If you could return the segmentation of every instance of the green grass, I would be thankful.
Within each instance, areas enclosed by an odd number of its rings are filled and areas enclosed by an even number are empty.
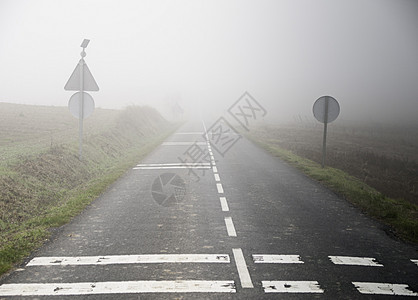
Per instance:
[[[102,111],[103,118],[96,116],[96,122],[88,123],[83,149],[83,161],[78,160],[78,146],[77,139],[73,137],[74,125],[64,126],[55,134],[60,141],[50,145],[44,143],[46,139],[37,133],[35,140],[30,138],[26,143],[31,146],[25,148],[25,140],[19,138],[18,133],[23,131],[25,136],[30,136],[31,122],[51,122],[48,112],[54,112],[54,122],[66,119],[68,111],[44,107],[43,118],[38,116],[32,120],[25,120],[24,124],[15,123],[15,139],[1,146],[11,149],[10,153],[18,153],[18,155],[6,156],[8,161],[3,161],[0,166],[0,275],[11,269],[47,240],[52,228],[61,226],[67,223],[102,193],[116,180],[155,148],[179,126],[166,122],[155,110],[145,107],[131,107],[123,111]],[[31,107],[24,106],[25,116],[31,115]],[[13,107],[17,114],[22,106]],[[34,107],[35,111],[39,112],[39,107]]]
[[[402,199],[391,199],[367,185],[360,180],[338,169],[328,167],[322,168],[320,164],[305,158],[298,156],[287,150],[281,148],[274,144],[274,140],[262,139],[258,136],[248,134],[248,138],[274,155],[282,159],[312,178],[320,182],[327,187],[359,208],[365,213],[385,224],[389,226],[394,234],[404,240],[414,243],[418,243],[418,206]]]

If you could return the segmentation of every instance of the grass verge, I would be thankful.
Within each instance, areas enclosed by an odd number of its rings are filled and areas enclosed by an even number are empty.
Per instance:
[[[390,231],[402,240],[418,244],[418,206],[402,199],[393,199],[386,197],[360,180],[340,170],[329,167],[322,168],[320,164],[305,158],[298,156],[287,150],[281,148],[275,145],[269,140],[265,140],[248,133],[248,138],[272,154],[282,159],[312,178],[318,181],[359,208],[365,213],[390,227]]]
[[[52,228],[61,226],[67,223],[78,214],[130,168],[152,151],[164,140],[178,128],[162,119],[157,112],[146,108],[131,107],[127,111],[116,112],[117,116],[106,129],[86,137],[83,155],[83,161],[78,161],[77,148],[77,143],[61,144],[48,150],[37,153],[31,152],[21,157],[20,162],[16,161],[2,167],[0,174],[1,197],[0,206],[0,275],[4,274],[21,262],[33,251],[42,245],[50,236]]]

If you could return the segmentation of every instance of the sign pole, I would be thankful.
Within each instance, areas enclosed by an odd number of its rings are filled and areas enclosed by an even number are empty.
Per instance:
[[[326,152],[327,125],[335,120],[338,116],[340,112],[340,108],[339,104],[336,99],[330,96],[322,96],[315,101],[313,108],[313,113],[315,118],[320,122],[324,124],[323,140],[322,161],[322,168],[325,168]]]
[[[325,166],[326,152],[326,146],[327,128],[328,119],[328,115],[329,97],[325,98],[324,115],[324,125],[323,140],[323,144],[322,163],[322,168],[326,167]]]
[[[79,160],[82,160],[82,153],[83,133],[83,118],[84,98],[83,92],[84,88],[83,86],[84,84],[84,80],[83,76],[84,70],[84,63],[83,58],[79,61],[80,67],[80,91],[79,112]],[[82,56],[85,55],[84,48],[83,49]]]
[[[85,49],[90,41],[85,39],[81,45],[83,49],[81,53],[81,58],[79,62],[80,66],[80,91],[79,112],[79,160],[82,160],[82,151],[83,137],[83,133],[84,105],[84,64],[85,66],[84,58],[86,55]]]
[[[65,90],[78,91],[70,99],[68,105],[70,111],[73,116],[79,119],[79,160],[82,161],[83,132],[83,123],[84,118],[89,116],[94,111],[94,99],[88,94],[83,91],[98,91],[99,88],[90,71],[84,59],[86,55],[85,49],[89,43],[90,40],[84,39],[81,45],[82,48],[81,57],[75,69],[64,87]]]

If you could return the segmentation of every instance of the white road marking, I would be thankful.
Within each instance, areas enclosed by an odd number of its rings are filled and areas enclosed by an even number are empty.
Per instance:
[[[217,167],[215,165],[213,168],[213,172],[216,173],[218,172]]]
[[[286,264],[302,264],[304,263],[301,259],[299,255],[266,255],[254,254],[252,255],[254,263],[267,263]]]
[[[321,289],[317,281],[262,281],[262,285],[264,289],[265,293],[324,293],[324,290]]]
[[[220,199],[222,211],[229,211],[228,203],[227,202],[226,197],[220,197]]]
[[[204,142],[163,142],[162,145],[165,146],[183,146],[200,145],[206,145],[206,143]]]
[[[132,169],[136,170],[143,170],[164,169],[209,169],[211,168],[211,164],[202,162],[203,163],[198,162],[200,163],[165,163],[145,164],[138,164],[137,166]]]
[[[202,135],[205,133],[203,132],[177,132],[179,133],[175,133],[175,135]]]
[[[134,167],[133,170],[152,170],[169,169],[209,169],[212,167],[208,166],[158,166],[154,167]]]
[[[215,173],[214,175],[215,181],[219,182],[220,180],[220,178],[218,173]]]
[[[383,267],[383,265],[378,263],[375,258],[362,257],[358,257],[338,256],[328,256],[333,263],[339,265],[347,265],[368,266],[372,266]]]
[[[418,296],[418,293],[411,291],[408,285],[404,284],[395,284],[383,283],[363,282],[353,282],[354,285],[360,293],[365,294],[376,294],[385,295],[414,296]]]
[[[199,162],[197,163],[161,163],[143,164],[138,164],[137,166],[143,167],[152,166],[194,166],[198,165],[205,166],[209,166],[212,164],[203,162]]]
[[[217,187],[218,193],[223,194],[224,192],[223,187],[221,183],[217,183],[216,185]]]
[[[70,283],[41,283],[19,284],[5,284],[0,286],[0,296],[48,296],[52,295],[56,296],[71,295],[113,294],[142,293],[236,293],[234,281],[193,281],[181,280],[179,281],[148,281],[92,282]]]
[[[412,259],[410,260],[418,266],[418,260]]]
[[[228,235],[232,237],[236,237],[237,236],[235,228],[231,217],[225,217],[225,222],[227,230]]]
[[[240,279],[242,288],[252,288],[254,287],[244,258],[243,253],[241,248],[235,248],[237,249],[232,249],[233,251],[235,261]]]
[[[100,256],[61,257],[36,257],[27,264],[28,267],[33,266],[55,266],[78,265],[98,265],[121,264],[136,264],[159,263],[230,263],[229,255],[225,254],[149,254],[147,255],[122,255]]]

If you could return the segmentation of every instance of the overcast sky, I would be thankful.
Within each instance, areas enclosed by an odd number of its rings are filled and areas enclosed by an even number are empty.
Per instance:
[[[227,110],[246,90],[265,107],[269,116],[282,120],[298,115],[311,117],[313,102],[322,95],[331,95],[340,102],[341,110],[340,118],[351,119],[357,117],[376,121],[388,116],[394,118],[414,118],[418,112],[418,0],[273,0],[166,1],[42,0],[0,0],[0,102],[65,106],[73,92],[64,91],[64,86],[80,58],[81,44],[84,38],[91,39],[85,59],[100,88],[100,92],[90,92],[99,108],[122,108],[132,104],[141,105],[148,104],[160,108],[169,106],[176,101],[187,111],[196,111],[199,106],[206,111],[216,108]]]

